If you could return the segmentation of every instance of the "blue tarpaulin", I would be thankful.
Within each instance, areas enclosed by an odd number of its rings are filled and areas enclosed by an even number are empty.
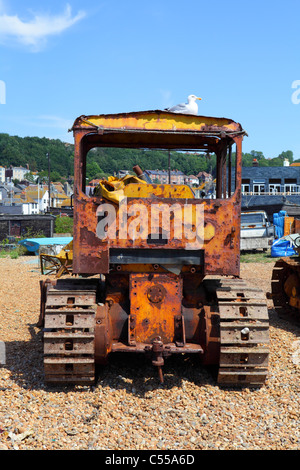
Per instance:
[[[278,238],[282,238],[284,235],[284,220],[287,213],[285,212],[287,211],[279,211],[278,213],[274,213],[273,216],[273,223],[275,227],[275,236]]]
[[[18,244],[25,246],[28,251],[33,252],[37,255],[41,246],[53,246],[58,245],[63,247],[65,246],[73,240],[73,237],[54,237],[52,238],[30,238],[19,241]]]
[[[294,249],[293,246],[292,242],[293,241],[282,238],[283,239],[278,239],[273,242],[271,249],[271,256],[274,257],[285,257],[292,256],[297,254]]]

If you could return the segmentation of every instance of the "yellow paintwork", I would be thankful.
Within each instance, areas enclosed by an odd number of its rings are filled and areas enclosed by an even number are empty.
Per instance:
[[[226,118],[221,118],[198,116],[155,111],[151,112],[140,112],[127,114],[103,115],[82,116],[76,120],[73,127],[80,127],[84,128],[92,126],[105,129],[133,130],[166,131],[201,131],[208,127],[217,129],[222,128],[223,131],[233,132],[242,130],[240,124]]]
[[[210,223],[208,223],[204,228],[204,241],[208,242],[210,240],[215,236],[215,227]]]
[[[146,184],[146,182],[140,179],[136,176],[127,175],[124,177],[119,179],[119,178],[111,176],[106,180],[100,180],[99,185],[95,188],[94,195],[97,196],[102,197],[115,203],[119,203],[121,199],[125,196],[130,196],[127,194],[125,192],[127,185],[134,186],[138,184],[139,188]]]
[[[189,186],[184,185],[164,184],[145,184],[141,185],[137,184],[128,184],[124,189],[124,195],[128,197],[134,197],[147,198],[155,195],[155,197],[172,198],[195,198],[194,194],[192,190]]]
[[[61,260],[62,262],[66,260],[72,261],[73,259],[73,240],[68,244],[61,250],[57,256],[57,258]]]
[[[97,196],[102,197],[115,203],[119,203],[123,197],[142,198],[148,198],[152,196],[167,198],[195,198],[194,194],[191,188],[186,185],[176,185],[172,184],[168,185],[153,184],[149,184],[135,176],[126,175],[126,176],[120,179],[113,177],[109,177],[107,181],[105,180],[100,181],[98,187],[95,188],[94,195]]]

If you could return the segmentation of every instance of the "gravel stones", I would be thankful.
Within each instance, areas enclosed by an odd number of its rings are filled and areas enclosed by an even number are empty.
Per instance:
[[[99,370],[98,381],[94,387],[49,387],[43,383],[42,342],[41,330],[36,327],[39,314],[39,281],[42,277],[36,263],[29,262],[33,258],[25,256],[15,260],[8,258],[0,259],[1,280],[0,291],[0,341],[5,342],[6,362],[0,366],[0,450],[102,450],[195,450],[208,449],[213,450],[300,449],[300,375],[299,350],[300,328],[278,317],[273,307],[272,300],[268,300],[270,319],[270,366],[266,384],[258,389],[222,389],[216,383],[216,369],[200,367],[195,357],[178,357],[167,359],[164,369],[165,383],[160,385],[154,368],[142,356],[112,355],[107,366]],[[273,264],[246,263],[241,265],[241,277],[269,293]]]

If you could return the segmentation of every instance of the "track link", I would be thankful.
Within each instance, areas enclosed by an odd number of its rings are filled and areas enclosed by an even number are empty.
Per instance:
[[[209,289],[214,289],[220,317],[220,355],[218,379],[218,383],[226,385],[239,386],[258,386],[264,384],[267,376],[269,352],[269,321],[266,297],[261,290],[250,286],[244,281],[240,279],[228,279],[224,278],[213,282]]]
[[[271,290],[272,288],[272,298],[274,306],[279,316],[282,318],[296,322],[300,322],[300,312],[298,308],[292,307],[289,303],[289,298],[284,291],[284,287],[285,283],[289,276],[296,275],[299,279],[300,275],[300,265],[299,258],[287,258],[287,260],[280,259],[275,263],[272,275]]]
[[[91,280],[71,279],[73,280],[58,280],[56,284],[48,289],[45,310],[44,337],[44,364],[45,382],[64,384],[92,384],[95,379],[95,322],[97,281]]]

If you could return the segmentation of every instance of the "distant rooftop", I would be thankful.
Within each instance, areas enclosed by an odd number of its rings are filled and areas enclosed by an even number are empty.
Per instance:
[[[145,170],[148,174],[157,175],[163,175],[168,174],[168,170]],[[181,171],[177,170],[171,170],[171,174],[174,175],[183,175],[185,174]]]
[[[299,168],[294,166],[294,167],[290,166],[272,167],[265,167],[254,166],[250,167],[242,167],[242,177],[245,178],[256,177],[254,178],[261,177],[268,178],[279,179],[283,177],[288,178],[295,178],[299,177]]]

